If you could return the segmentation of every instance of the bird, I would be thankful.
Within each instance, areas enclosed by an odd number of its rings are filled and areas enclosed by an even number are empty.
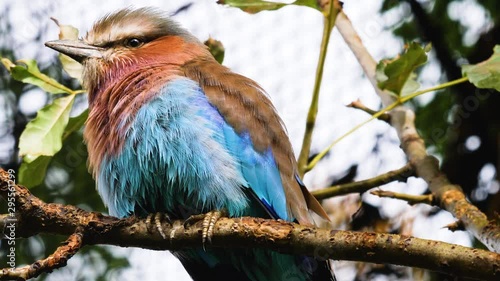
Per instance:
[[[204,44],[160,9],[152,7],[119,9],[97,20],[84,37],[77,40],[57,40],[46,42],[46,46],[71,57],[83,65],[82,84],[88,95],[89,113],[84,130],[84,140],[87,145],[89,170],[96,181],[98,192],[111,215],[121,218],[132,216],[146,217],[152,214],[164,214],[169,219],[188,219],[205,214],[203,236],[210,238],[213,225],[222,214],[231,217],[249,216],[289,221],[311,226],[315,224],[312,213],[328,221],[328,216],[318,201],[311,195],[299,176],[294,153],[284,125],[265,90],[256,82],[231,70],[217,62]],[[284,254],[265,249],[194,248],[173,251],[193,280],[237,280],[260,281],[301,280],[336,280],[329,262],[311,257]]]

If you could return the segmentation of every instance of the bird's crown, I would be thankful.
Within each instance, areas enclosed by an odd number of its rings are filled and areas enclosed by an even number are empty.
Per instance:
[[[171,19],[163,12],[157,9],[150,7],[135,9],[123,9],[113,13],[108,14],[96,22],[91,30],[86,35],[84,40],[87,44],[100,47],[112,47],[116,45],[122,45],[130,47],[137,47],[141,44],[151,41],[160,37],[171,35],[174,36],[180,36],[189,41],[193,41],[197,39]]]

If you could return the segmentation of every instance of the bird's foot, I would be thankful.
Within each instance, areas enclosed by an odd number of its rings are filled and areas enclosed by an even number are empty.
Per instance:
[[[227,215],[227,212],[224,210],[215,210],[209,212],[205,214],[201,214],[193,215],[187,218],[184,223],[184,227],[187,228],[197,222],[203,219],[202,226],[202,241],[203,249],[205,249],[205,245],[207,240],[210,244],[212,241],[213,232],[215,224],[220,218]]]
[[[170,218],[167,214],[156,212],[158,213],[150,214],[148,215],[146,221],[146,226],[148,230],[148,232],[152,233],[155,228],[159,232],[163,239],[167,239],[167,237],[162,227],[162,221],[164,220],[170,224],[172,226],[172,222]]]

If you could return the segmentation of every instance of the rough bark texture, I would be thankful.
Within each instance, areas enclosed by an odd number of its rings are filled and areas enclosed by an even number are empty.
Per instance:
[[[487,280],[498,280],[500,276],[500,254],[441,242],[422,239],[407,236],[378,233],[343,231],[315,228],[282,221],[269,220],[257,218],[244,217],[242,218],[222,218],[216,223],[211,244],[205,247],[225,247],[244,248],[257,247],[271,249],[285,253],[314,256],[318,258],[362,261],[378,263],[388,263],[421,268],[448,273],[452,275]],[[0,280],[36,276],[45,271],[64,266],[67,260],[83,245],[105,244],[126,247],[137,247],[158,250],[172,250],[202,246],[202,230],[201,221],[185,229],[182,221],[175,221],[171,224],[164,222],[162,227],[167,236],[165,240],[155,227],[147,224],[147,220],[132,217],[122,220],[93,212],[88,212],[73,206],[48,203],[42,201],[30,193],[26,188],[16,185],[10,180],[7,172],[0,170],[0,195],[6,199],[10,196],[14,196],[17,210],[16,237],[27,237],[42,233],[70,235],[67,243],[59,248],[55,254],[30,266],[13,270],[5,269],[0,272]]]
[[[459,186],[451,184],[446,175],[441,172],[439,168],[439,163],[435,157],[427,155],[426,148],[423,140],[419,135],[415,127],[415,115],[412,110],[402,105],[395,107],[390,113],[390,122],[397,132],[403,149],[417,176],[422,178],[429,184],[429,188],[435,199],[443,209],[448,211],[461,221],[467,230],[471,233],[480,241],[493,251],[500,252],[500,226],[493,221],[489,221],[485,214],[481,212],[478,208],[468,202]],[[376,63],[364,46],[349,20],[345,14],[341,12],[338,17],[336,25],[340,33],[353,52],[379,97],[381,98],[382,104],[386,107],[396,101],[395,97],[387,92],[379,89],[375,77]]]

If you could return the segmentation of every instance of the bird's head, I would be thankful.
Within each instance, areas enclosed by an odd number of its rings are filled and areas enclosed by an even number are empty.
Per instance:
[[[65,54],[82,63],[84,67],[83,76],[84,86],[92,96],[99,88],[104,88],[112,82],[139,70],[162,65],[180,65],[197,56],[207,56],[207,50],[196,38],[159,10],[152,8],[141,8],[139,9],[124,9],[105,16],[96,22],[84,38],[77,40],[58,40],[46,42],[46,46]]]

